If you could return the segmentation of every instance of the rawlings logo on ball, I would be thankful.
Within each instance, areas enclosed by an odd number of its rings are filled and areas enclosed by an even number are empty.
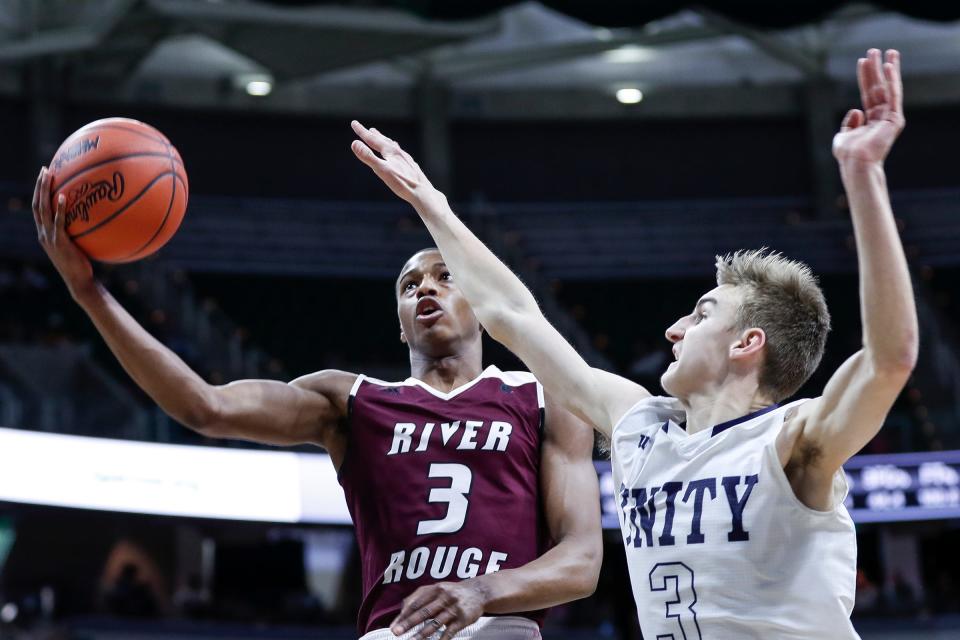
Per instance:
[[[70,191],[67,200],[67,207],[65,224],[67,228],[78,218],[85,222],[89,221],[89,211],[97,203],[106,198],[110,201],[118,201],[124,194],[124,178],[120,172],[113,172],[112,181],[103,180],[93,183],[83,183]]]
[[[59,169],[64,165],[89,152],[98,148],[100,136],[94,137],[96,138],[79,140],[56,156],[53,161],[53,165],[55,169]]]

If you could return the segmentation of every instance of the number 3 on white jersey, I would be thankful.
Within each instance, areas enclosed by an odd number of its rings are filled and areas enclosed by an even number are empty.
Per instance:
[[[665,618],[674,620],[670,625],[671,633],[657,633],[656,640],[701,640],[701,635],[694,606],[697,602],[697,596],[694,587],[694,571],[682,562],[670,562],[668,563],[657,563],[649,573],[650,588],[652,592],[665,592],[667,600],[665,602]]]
[[[468,505],[467,495],[472,483],[472,473],[469,467],[461,464],[443,463],[432,463],[427,477],[434,478],[451,478],[451,486],[444,488],[432,488],[427,501],[431,503],[443,502],[448,503],[447,515],[443,518],[438,520],[426,520],[418,522],[417,535],[423,535],[445,533],[456,533],[464,526]]]

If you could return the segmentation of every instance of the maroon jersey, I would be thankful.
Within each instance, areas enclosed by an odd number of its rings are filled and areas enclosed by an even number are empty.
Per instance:
[[[349,443],[339,476],[353,520],[361,555],[364,593],[358,621],[360,634],[388,626],[401,609],[403,599],[420,586],[443,581],[456,581],[504,569],[519,567],[538,557],[548,546],[539,493],[539,476],[543,415],[543,390],[530,373],[501,371],[489,366],[477,379],[445,394],[414,378],[395,384],[360,376],[351,391]],[[546,612],[519,613],[541,623]]]

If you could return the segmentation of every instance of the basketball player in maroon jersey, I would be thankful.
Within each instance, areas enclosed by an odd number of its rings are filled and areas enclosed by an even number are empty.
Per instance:
[[[365,638],[460,638],[507,640],[537,638],[546,608],[589,595],[595,588],[602,556],[597,478],[592,463],[592,433],[552,401],[530,374],[482,367],[481,327],[434,248],[416,253],[404,266],[396,287],[402,341],[409,345],[412,377],[391,383],[337,370],[320,371],[289,382],[247,379],[220,386],[208,384],[173,353],[144,330],[94,277],[90,262],[65,234],[63,197],[51,212],[50,179],[44,168],[38,178],[32,207],[41,245],[64,280],[74,300],[84,309],[127,373],[175,420],[208,437],[241,439],[274,445],[316,444],[326,449],[338,471],[355,527],[362,560],[364,594],[357,625]],[[416,626],[405,621],[416,615]]]

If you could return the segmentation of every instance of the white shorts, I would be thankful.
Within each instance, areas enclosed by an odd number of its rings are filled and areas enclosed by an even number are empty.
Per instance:
[[[454,636],[455,640],[541,640],[539,626],[530,619],[512,616],[502,616],[500,617],[482,617],[476,622],[461,630]],[[389,629],[377,629],[364,635],[360,640],[399,640]],[[423,623],[399,637],[404,640],[411,638],[423,625]],[[438,633],[430,638],[438,638],[440,634]]]

